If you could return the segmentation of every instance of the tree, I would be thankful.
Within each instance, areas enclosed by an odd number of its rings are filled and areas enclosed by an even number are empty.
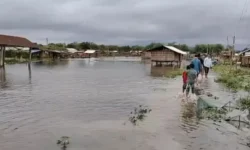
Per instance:
[[[150,43],[149,45],[145,46],[145,50],[151,49],[158,46],[163,45],[162,43]]]

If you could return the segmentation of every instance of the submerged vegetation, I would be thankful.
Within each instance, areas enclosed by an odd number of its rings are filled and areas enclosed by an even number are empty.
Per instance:
[[[139,121],[143,121],[145,118],[147,113],[150,113],[152,110],[144,106],[140,105],[138,108],[134,108],[134,112],[133,110],[130,114],[129,120],[133,125],[137,125]]]

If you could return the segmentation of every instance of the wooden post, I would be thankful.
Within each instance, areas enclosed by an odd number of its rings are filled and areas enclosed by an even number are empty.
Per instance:
[[[3,56],[3,61],[2,59],[3,63],[3,68],[5,65],[5,47],[2,48],[3,54],[2,52]]]
[[[4,67],[5,59],[5,48],[6,47],[2,46],[0,48],[0,67]]]
[[[0,47],[0,67],[3,67],[3,63],[2,65],[3,59],[3,54],[2,56],[3,52],[2,54],[3,49],[4,48]]]

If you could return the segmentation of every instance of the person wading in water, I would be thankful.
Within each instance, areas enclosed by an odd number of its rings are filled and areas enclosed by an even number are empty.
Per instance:
[[[191,87],[191,91],[193,95],[194,93],[194,85],[197,77],[197,73],[195,69],[194,68],[194,64],[190,64],[190,69],[187,73],[187,81],[186,94],[187,98],[188,97],[190,89]]]
[[[207,55],[205,59],[204,60],[204,64],[205,76],[207,79],[208,72],[209,74],[209,69],[212,68],[212,61],[210,55]]]
[[[198,59],[199,59],[201,64],[200,73],[202,76],[203,79],[204,71],[204,61],[200,54],[197,54]]]
[[[195,65],[194,66],[194,68],[197,73],[197,78],[198,76],[201,72],[201,66],[202,68],[201,63],[198,57],[201,55],[198,54],[197,53],[191,62],[191,64]]]

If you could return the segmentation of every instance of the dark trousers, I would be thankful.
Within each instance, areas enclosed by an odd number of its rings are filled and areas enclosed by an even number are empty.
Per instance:
[[[204,65],[205,73],[205,75],[207,75],[209,71],[209,67],[205,67]]]
[[[186,95],[188,95],[190,91],[190,88],[193,95],[194,93],[194,83],[188,83],[186,88],[187,90],[186,91]]]

